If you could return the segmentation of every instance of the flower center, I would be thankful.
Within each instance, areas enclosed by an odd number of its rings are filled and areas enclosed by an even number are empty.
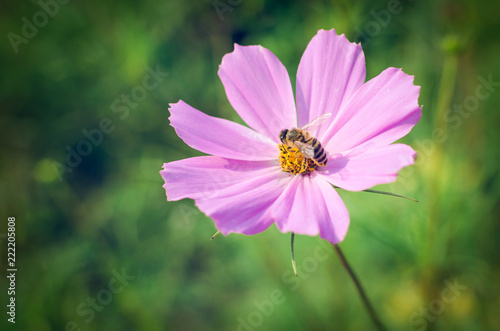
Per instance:
[[[294,175],[301,174],[306,175],[317,169],[317,166],[312,159],[306,158],[304,156],[298,149],[282,144],[280,144],[277,146],[280,151],[279,158],[279,162],[281,167],[283,171],[291,173]]]

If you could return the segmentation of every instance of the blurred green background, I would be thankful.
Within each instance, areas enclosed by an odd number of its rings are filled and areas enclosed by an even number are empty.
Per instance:
[[[280,233],[275,226],[256,236],[231,235],[208,240],[215,231],[213,222],[195,209],[192,200],[167,203],[159,172],[163,163],[201,154],[182,143],[168,123],[168,105],[181,99],[208,114],[239,121],[228,102],[217,72],[222,56],[233,50],[233,43],[262,45],[275,53],[289,70],[293,85],[300,56],[318,29],[334,29],[364,46],[368,80],[389,66],[402,67],[421,87],[422,120],[403,141],[420,152],[416,165],[403,170],[397,182],[376,188],[415,197],[420,203],[379,195],[339,191],[351,214],[350,230],[341,247],[359,277],[382,320],[391,330],[500,330],[500,178],[499,174],[500,74],[500,1],[453,1],[253,1],[231,0],[189,2],[148,0],[112,2],[2,2],[0,12],[1,116],[0,265],[1,330],[366,330],[374,328],[351,281],[330,247],[312,237],[297,236],[295,251],[300,277],[291,277],[290,235]],[[16,217],[16,325],[7,322],[7,217]],[[151,69],[166,73],[157,77],[157,86],[148,90],[140,87]],[[72,156],[66,169],[68,153],[79,149],[86,156]]]

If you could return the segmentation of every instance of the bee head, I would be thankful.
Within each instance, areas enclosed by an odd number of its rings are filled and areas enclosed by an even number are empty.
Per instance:
[[[293,129],[288,131],[288,138],[293,141],[299,138],[300,134],[300,131],[296,129]]]
[[[290,130],[286,129],[281,131],[279,136],[280,140],[283,144],[286,144],[286,138],[289,131]]]

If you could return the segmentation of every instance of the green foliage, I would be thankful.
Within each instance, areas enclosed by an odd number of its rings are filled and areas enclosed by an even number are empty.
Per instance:
[[[363,43],[369,79],[389,66],[402,67],[421,87],[422,120],[402,142],[412,145],[420,154],[416,165],[402,171],[397,182],[375,188],[417,198],[418,202],[367,193],[339,191],[351,214],[351,227],[341,247],[364,285],[381,318],[390,329],[420,329],[425,324],[429,329],[486,330],[500,329],[500,259],[500,231],[499,122],[500,85],[493,85],[486,98],[478,99],[476,89],[487,81],[500,82],[498,1],[448,1],[311,1],[147,1],[139,2],[53,2],[59,10],[30,38],[23,36],[23,16],[31,23],[41,7],[35,2],[5,4],[0,14],[0,26],[5,36],[12,32],[27,41],[13,45],[7,36],[0,45],[1,81],[1,195],[2,225],[0,229],[2,276],[7,262],[7,217],[16,216],[16,326],[6,321],[7,278],[1,277],[2,330],[70,330],[75,324],[82,330],[237,330],[242,320],[255,330],[331,330],[370,329],[372,325],[352,284],[330,247],[314,238],[296,236],[294,250],[300,277],[292,277],[288,236],[273,227],[256,236],[230,235],[209,240],[215,231],[212,221],[196,209],[192,201],[167,202],[159,173],[163,163],[198,155],[177,137],[168,120],[168,104],[182,100],[211,115],[241,121],[230,106],[216,72],[223,55],[233,50],[233,43],[263,45],[275,53],[289,70],[293,84],[301,54],[317,30],[335,28],[352,40]],[[451,302],[443,302],[442,293],[456,280],[465,287]],[[157,77],[155,88],[145,89],[144,78],[155,69],[169,74]],[[137,101],[114,103],[125,95],[135,93]],[[71,153],[91,150],[79,161]],[[97,308],[92,308],[87,298],[97,298]],[[428,308],[430,319],[420,311]],[[130,278],[119,281],[122,272]],[[267,317],[258,306],[270,312]]]

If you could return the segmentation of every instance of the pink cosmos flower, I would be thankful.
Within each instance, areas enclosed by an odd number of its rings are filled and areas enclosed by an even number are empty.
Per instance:
[[[170,105],[171,123],[179,137],[192,148],[211,155],[191,158],[164,164],[162,173],[168,201],[192,198],[200,210],[213,219],[218,230],[225,235],[234,232],[250,235],[262,232],[274,222],[280,231],[321,237],[335,244],[343,240],[349,227],[349,214],[334,186],[351,191],[361,191],[376,185],[395,181],[399,170],[414,163],[415,151],[405,144],[391,144],[407,134],[418,121],[422,111],[418,105],[419,87],[413,84],[413,77],[396,68],[388,68],[365,84],[365,61],[361,45],[349,42],[343,34],[339,36],[333,28],[329,31],[320,30],[307,47],[300,61],[296,79],[296,103],[294,99],[291,83],[286,69],[274,54],[262,46],[242,46],[235,44],[234,52],[224,55],[218,72],[230,103],[248,127],[227,120],[209,116],[181,101]],[[332,113],[321,125],[306,130],[317,140],[327,153],[327,165],[318,166],[299,151],[283,144],[279,137],[282,130],[302,127],[325,113]],[[297,166],[296,171],[290,171],[289,164]]]

